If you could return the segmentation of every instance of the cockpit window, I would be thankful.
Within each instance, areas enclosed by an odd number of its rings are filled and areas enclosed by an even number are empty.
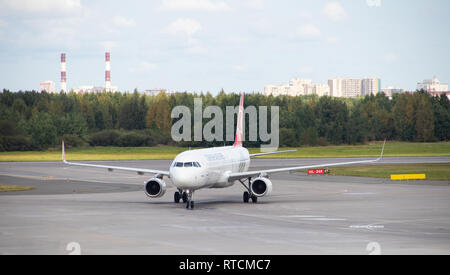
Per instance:
[[[202,166],[197,162],[185,162],[187,163],[179,162],[174,162],[173,167],[190,167],[188,168],[193,167],[199,168]]]

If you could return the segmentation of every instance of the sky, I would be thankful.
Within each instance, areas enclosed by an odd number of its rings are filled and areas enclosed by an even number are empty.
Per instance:
[[[444,83],[450,83],[450,25],[447,21],[450,4],[449,0],[345,0],[337,1],[315,0],[177,0],[126,1],[103,0],[0,0],[0,87],[12,90],[38,90],[40,81],[53,80],[60,89],[60,53],[67,53],[67,84],[69,89],[84,85],[104,86],[104,51],[111,51],[111,71],[112,85],[118,86],[121,91],[128,91],[161,88],[173,91],[210,92],[216,95],[222,88],[227,92],[262,92],[266,84],[281,85],[295,77],[312,79],[314,83],[325,83],[332,77],[380,77],[383,87],[392,86],[414,91],[418,82],[437,76]]]

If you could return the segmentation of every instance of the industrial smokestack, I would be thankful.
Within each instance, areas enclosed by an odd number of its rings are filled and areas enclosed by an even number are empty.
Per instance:
[[[108,93],[110,91],[111,87],[111,80],[110,69],[111,71],[110,64],[110,52],[106,52],[105,55],[105,63],[106,61],[105,68],[105,89]]]
[[[65,94],[67,91],[67,85],[66,80],[67,82],[66,71],[66,55],[67,54],[63,53],[61,55],[61,89]]]

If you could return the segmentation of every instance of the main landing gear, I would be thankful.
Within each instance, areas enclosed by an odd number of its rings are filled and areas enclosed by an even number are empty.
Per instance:
[[[180,202],[181,196],[179,191],[176,191],[174,194],[174,202],[178,204]]]
[[[253,203],[257,203],[258,198],[254,195],[253,195],[251,190],[250,187],[251,178],[248,178],[247,181],[248,181],[248,185],[246,185],[244,181],[240,180],[238,181],[248,190],[243,193],[243,202],[245,203],[249,203],[250,199],[251,199]]]
[[[193,195],[193,191],[188,190],[184,191],[183,190],[179,190],[174,193],[174,202],[179,204],[181,199],[184,202],[182,203],[186,203],[186,209],[193,209],[194,207]]]

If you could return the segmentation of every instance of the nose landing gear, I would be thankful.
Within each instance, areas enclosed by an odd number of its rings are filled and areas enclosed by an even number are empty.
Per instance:
[[[193,193],[195,192],[189,190],[185,190],[187,191],[183,194],[186,194],[186,209],[194,209]]]
[[[187,203],[188,199],[187,193],[180,189],[177,189],[179,190],[174,193],[174,202],[176,203],[180,203],[181,200],[183,203]]]
[[[192,209],[194,208],[193,193],[195,192],[188,190],[186,190],[184,191],[180,189],[174,193],[174,202],[178,204],[182,200],[183,203],[186,203],[186,209]]]

